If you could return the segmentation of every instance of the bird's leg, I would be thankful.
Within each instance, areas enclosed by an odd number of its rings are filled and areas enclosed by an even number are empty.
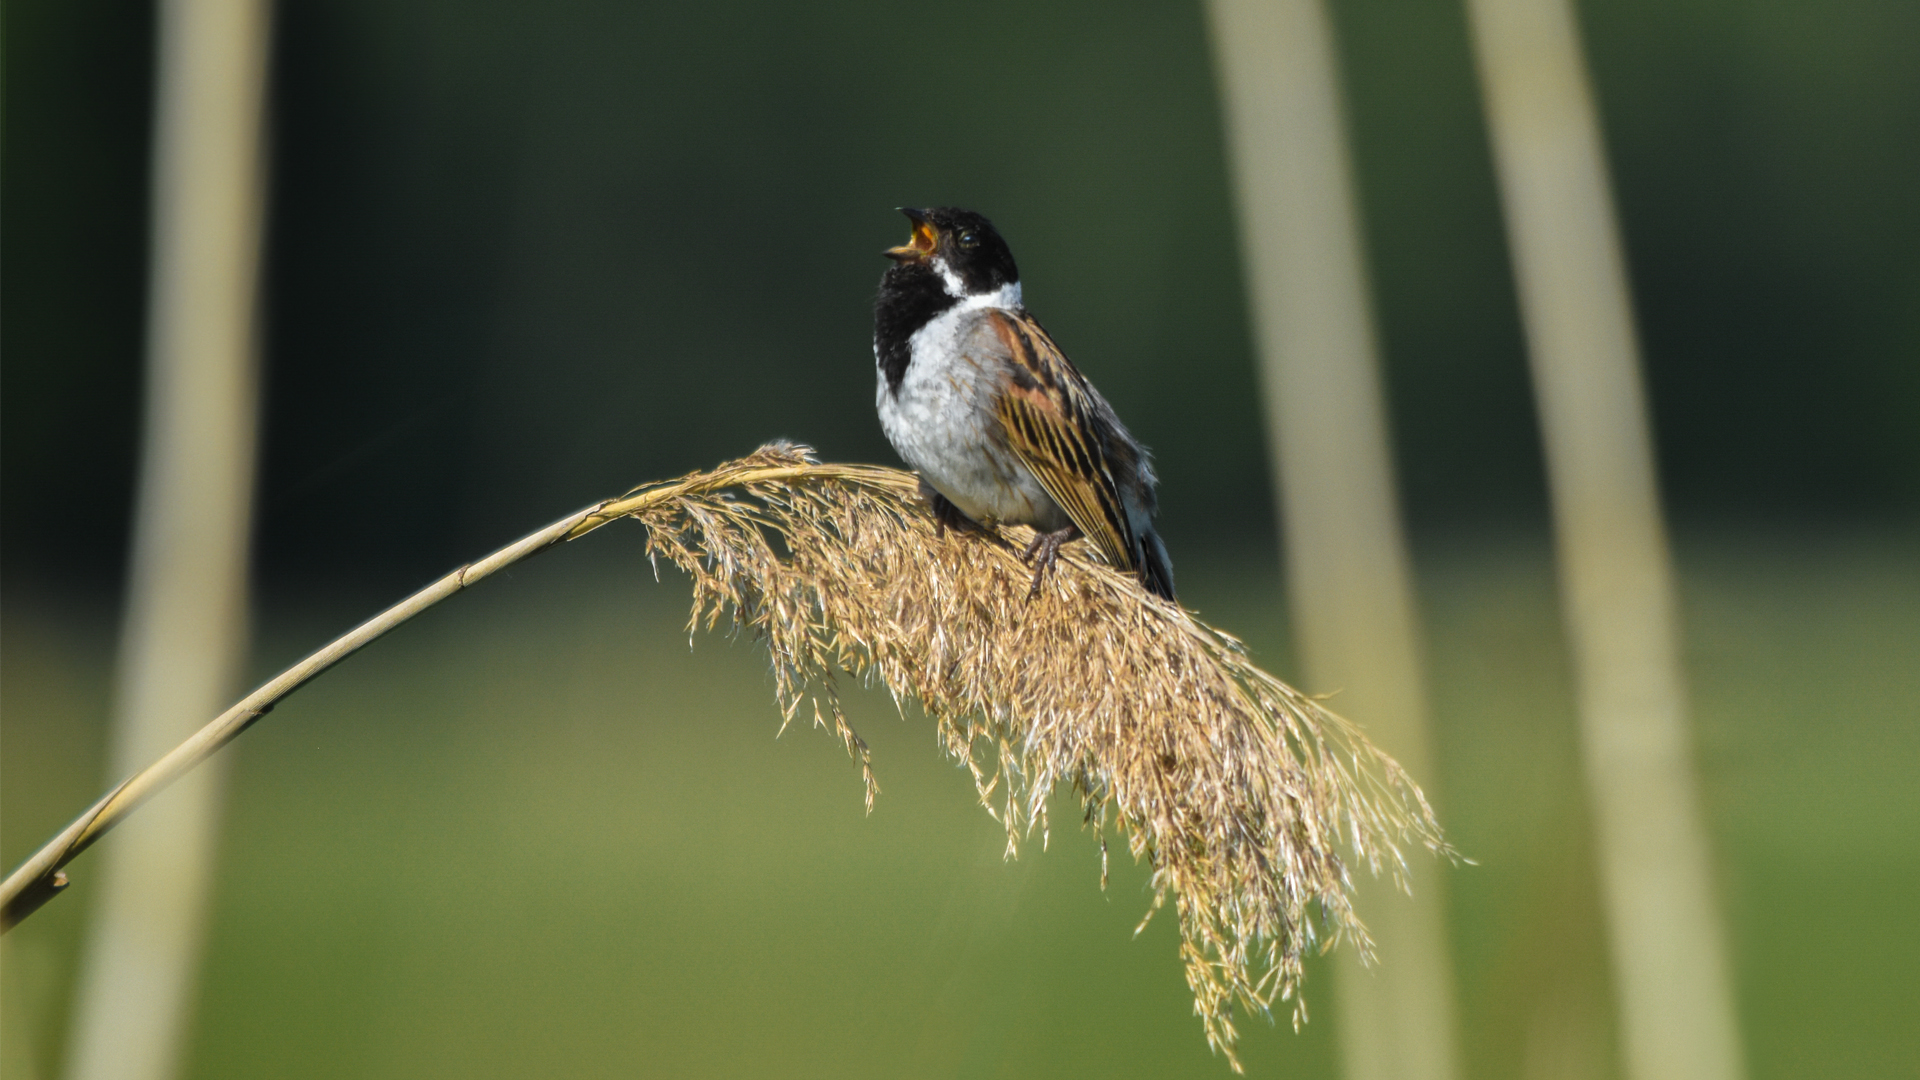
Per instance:
[[[1037,532],[1023,554],[1022,560],[1034,564],[1034,574],[1027,599],[1030,601],[1038,596],[1044,576],[1057,562],[1059,549],[1066,543],[1080,536],[1077,526],[1069,525],[1055,532]]]
[[[919,494],[928,501],[935,524],[937,538],[943,538],[950,527],[956,531],[966,531],[976,524],[922,477],[919,481]]]

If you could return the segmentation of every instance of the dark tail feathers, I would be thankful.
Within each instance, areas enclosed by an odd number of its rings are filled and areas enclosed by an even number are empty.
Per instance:
[[[1169,556],[1163,543],[1156,532],[1149,528],[1142,530],[1140,538],[1139,575],[1144,586],[1151,592],[1169,601],[1175,601],[1174,579]]]

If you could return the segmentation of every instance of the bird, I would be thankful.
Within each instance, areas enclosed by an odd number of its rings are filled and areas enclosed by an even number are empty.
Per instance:
[[[1026,524],[1036,531],[1022,558],[1035,568],[1027,598],[1037,596],[1064,543],[1084,535],[1114,566],[1136,575],[1146,590],[1171,602],[1176,596],[1167,549],[1154,527],[1157,480],[1148,451],[1130,434],[1111,407],[1025,307],[1018,269],[1009,247],[989,220],[977,212],[952,207],[902,208],[912,227],[909,242],[883,252],[893,263],[882,276],[875,300],[876,404],[884,432],[900,456],[920,474],[920,492],[931,506],[937,532]]]

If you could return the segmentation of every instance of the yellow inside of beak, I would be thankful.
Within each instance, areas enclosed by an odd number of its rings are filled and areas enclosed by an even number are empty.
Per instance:
[[[914,222],[912,235],[908,244],[892,248],[887,251],[888,256],[900,259],[922,259],[933,253],[937,245],[937,236],[933,227],[927,222]]]

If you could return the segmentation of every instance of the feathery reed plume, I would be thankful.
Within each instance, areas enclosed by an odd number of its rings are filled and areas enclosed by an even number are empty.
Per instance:
[[[1350,904],[1347,858],[1402,881],[1405,845],[1451,855],[1428,803],[1404,771],[1347,722],[1249,662],[1240,642],[1146,592],[1135,577],[1069,551],[1029,602],[1030,570],[1014,552],[1026,539],[953,533],[937,538],[913,474],[881,467],[820,464],[806,447],[776,442],[742,459],[583,509],[447,575],[278,674],[161,759],[111,790],[0,884],[5,926],[17,923],[66,886],[60,869],[153,794],[225,745],[305,683],[420,612],[503,568],[625,517],[647,526],[649,557],[670,560],[693,580],[691,630],[726,620],[767,640],[786,721],[809,703],[813,722],[836,732],[862,767],[869,809],[877,790],[866,748],[839,707],[837,671],[884,685],[902,709],[914,699],[933,720],[949,754],[969,768],[983,804],[1006,828],[1009,854],[1037,827],[1046,842],[1048,797],[1063,783],[1076,792],[1105,852],[1105,829],[1114,820],[1135,858],[1149,861],[1155,895],[1146,917],[1173,898],[1182,936],[1181,954],[1208,1040],[1238,1072],[1232,1005],[1266,1016],[1275,1001],[1293,1000],[1295,1027],[1306,1018],[1297,992],[1308,950],[1349,940],[1366,955],[1371,945]]]
[[[1046,842],[1048,796],[1062,784],[1072,787],[1097,832],[1116,819],[1134,857],[1148,859],[1155,893],[1147,918],[1171,896],[1178,913],[1187,978],[1210,1044],[1237,1069],[1232,1002],[1266,1015],[1275,1000],[1295,1000],[1294,1024],[1305,1018],[1297,991],[1309,949],[1348,938],[1365,954],[1370,942],[1351,909],[1341,844],[1376,874],[1384,864],[1398,879],[1407,843],[1448,851],[1431,810],[1410,777],[1349,724],[1248,661],[1241,643],[1146,592],[1134,577],[1100,564],[1064,557],[1033,601],[1026,600],[1030,571],[1017,557],[1025,535],[1008,544],[957,532],[938,539],[912,475],[889,469],[817,465],[806,448],[772,443],[738,464],[792,467],[793,473],[650,504],[629,513],[648,528],[647,551],[680,567],[694,582],[690,629],[728,619],[767,641],[785,718],[810,703],[814,724],[831,727],[861,764],[870,808],[876,789],[866,748],[842,712],[834,685],[836,669],[884,686],[903,710],[911,698],[932,718],[948,753],[971,770],[982,803],[1006,826],[1009,855],[1036,826]]]

